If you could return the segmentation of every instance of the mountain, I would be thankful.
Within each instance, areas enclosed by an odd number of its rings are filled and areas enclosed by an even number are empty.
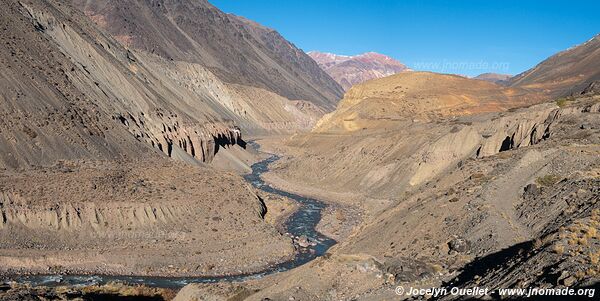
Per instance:
[[[354,131],[366,128],[378,127],[388,122],[403,119],[433,120],[477,113],[488,112],[497,112],[541,101],[540,97],[519,88],[508,88],[489,82],[471,79],[456,75],[413,71],[415,72],[405,72],[355,85],[347,92],[335,111],[326,115],[318,122],[313,131],[329,131],[333,130]]]
[[[326,72],[342,86],[346,90],[355,85],[373,79],[380,78],[398,73],[404,71],[409,71],[408,67],[392,58],[375,52],[370,52],[354,56],[348,56],[312,51],[307,54],[314,59],[319,65]]]
[[[362,209],[364,222],[336,247],[329,258],[308,264],[255,294],[255,298],[283,299],[288,296],[321,296],[329,293],[335,285],[336,294],[367,300],[387,300],[399,297],[388,285],[406,287],[443,283],[444,290],[479,285],[492,289],[523,287],[524,282],[533,287],[597,287],[596,257],[589,261],[589,254],[598,254],[598,237],[591,237],[598,231],[600,184],[600,100],[597,96],[597,37],[586,44],[559,54],[521,75],[501,84],[461,76],[426,72],[404,72],[354,85],[347,91],[336,110],[322,117],[311,132],[295,135],[277,147],[289,155],[262,178],[276,187],[308,191],[332,202]],[[552,95],[577,94],[564,101],[550,101]],[[432,298],[436,300],[464,300],[464,296],[449,295]],[[340,285],[339,278],[353,279],[353,284]],[[376,280],[374,273],[387,281]]]
[[[106,0],[93,1],[85,0],[73,0],[74,4],[88,15],[94,22],[128,47],[157,55],[168,60],[199,64],[213,73],[223,82],[266,89],[288,99],[308,101],[327,110],[334,108],[342,93],[341,88],[326,74],[302,51],[286,40],[277,32],[241,17],[223,13],[205,0],[195,1],[188,0],[130,1]]]
[[[513,76],[511,75],[506,74],[490,73],[484,73],[472,78],[475,79],[482,80],[497,83],[501,83],[507,80]]]
[[[593,82],[600,80],[600,34],[596,36],[584,43],[573,47],[558,53],[541,62],[533,68],[522,73],[508,80],[509,85],[515,87],[521,87],[545,92],[549,97],[556,98],[580,93]]]

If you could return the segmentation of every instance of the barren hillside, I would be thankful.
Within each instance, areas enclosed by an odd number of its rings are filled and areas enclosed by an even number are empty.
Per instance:
[[[355,131],[368,128],[379,128],[390,122],[401,120],[434,120],[442,118],[449,118],[476,113],[504,111],[516,107],[523,106],[541,101],[542,97],[518,88],[506,88],[493,83],[465,78],[460,76],[425,72],[406,72],[356,85],[346,93],[344,98],[338,106],[337,110],[321,119],[313,131],[322,132],[341,130],[346,131]]]
[[[543,61],[533,68],[514,77],[508,81],[509,85],[513,87],[521,87],[534,90],[541,91],[554,98],[562,97],[580,93],[593,82],[600,80],[600,36],[596,36],[584,43],[558,53]]]
[[[405,124],[390,131],[345,137],[337,135],[315,134],[309,138],[289,141],[293,157],[269,178],[280,187],[307,187],[342,203],[363,208],[368,220],[327,256],[257,287],[261,290],[246,300],[285,300],[290,296],[302,300],[312,300],[331,295],[344,300],[412,300],[404,293],[397,295],[394,288],[445,287],[448,291],[453,287],[468,288],[479,286],[490,289],[490,297],[501,299],[498,288],[552,287],[557,288],[598,288],[598,271],[596,256],[600,251],[597,233],[600,208],[600,148],[600,98],[586,95],[560,108],[552,104],[537,105],[511,112],[439,122],[427,123],[413,131],[416,125]],[[463,297],[447,294],[434,299],[463,300]],[[316,162],[329,167],[302,175],[301,170],[316,170]],[[349,191],[362,193],[353,198]],[[309,145],[317,151],[305,151]],[[516,295],[507,299],[521,300]],[[575,297],[565,300],[581,300]]]
[[[306,191],[339,205],[358,208],[365,222],[331,251],[331,255],[258,286],[261,290],[247,300],[299,298],[309,300],[331,295],[338,299],[383,300],[410,298],[396,295],[394,287],[471,287],[483,283],[492,290],[508,287],[597,287],[598,221],[600,151],[598,147],[600,136],[600,99],[594,89],[569,101],[549,101],[538,103],[545,98],[520,88],[507,88],[488,82],[449,75],[410,72],[371,81],[353,87],[341,102],[336,111],[323,117],[313,132],[292,137],[283,145],[271,145],[289,156],[264,177],[275,186],[295,191]]]
[[[200,64],[226,83],[240,84],[265,89],[291,100],[306,100],[325,109],[333,109],[341,94],[341,88],[326,74],[302,51],[287,41],[275,31],[243,18],[225,14],[204,0],[198,1],[181,0],[142,1],[121,1],[107,0],[97,1],[75,0],[74,4],[82,10],[97,24],[127,46],[171,60]]]
[[[173,300],[379,301],[411,299],[396,288],[527,288],[599,288],[600,284],[600,36],[553,56],[532,69],[505,82],[502,75],[484,74],[477,79],[427,72],[403,72],[407,66],[375,52],[353,57],[313,53],[319,64],[275,31],[245,18],[223,13],[205,0],[0,0],[0,233],[0,296],[1,300],[131,299],[170,300],[175,296],[169,288],[186,285]],[[460,300],[457,296],[426,297],[422,299]],[[482,299],[504,299],[495,293]],[[243,178],[232,170],[249,172]],[[104,285],[83,286],[96,281]],[[133,286],[111,282],[115,279]]]

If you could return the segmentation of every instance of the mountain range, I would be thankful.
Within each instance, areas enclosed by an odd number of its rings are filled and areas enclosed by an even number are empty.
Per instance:
[[[218,170],[226,167],[248,171],[253,160],[246,150],[245,135],[281,134],[309,129],[320,116],[334,108],[342,94],[342,88],[309,57],[274,31],[247,20],[223,13],[205,1],[106,1],[2,0],[0,50],[0,237],[2,258],[14,249],[20,249],[20,259],[15,261],[0,259],[2,274],[28,267],[32,271],[49,271],[53,261],[60,271],[86,271],[94,273],[164,274],[164,267],[177,265],[174,274],[212,273],[217,274],[238,273],[243,262],[256,262],[246,272],[286,260],[293,252],[293,244],[265,220],[267,196],[261,196],[238,175]],[[40,249],[52,260],[42,262],[30,261]],[[165,255],[173,247],[188,254],[177,258]],[[130,254],[144,254],[136,264],[129,264]],[[220,256],[227,258],[229,263],[219,264]]]
[[[447,290],[480,286],[495,290],[509,287],[598,288],[597,260],[589,254],[600,254],[598,231],[600,216],[600,96],[597,78],[600,46],[596,37],[588,42],[555,55],[520,75],[498,83],[455,75],[415,71],[401,73],[353,85],[346,93],[336,110],[322,117],[311,132],[298,134],[277,144],[277,149],[289,156],[263,177],[275,187],[307,192],[337,205],[356,209],[366,221],[347,235],[327,259],[316,261],[278,279],[277,284],[269,284],[253,297],[285,300],[289,295],[304,296],[309,300],[334,294],[360,300],[389,300],[400,298],[392,288],[413,286],[440,287]],[[339,233],[347,219],[340,210],[340,218],[326,217],[326,223]],[[435,300],[464,300],[465,296],[444,295],[431,298]]]

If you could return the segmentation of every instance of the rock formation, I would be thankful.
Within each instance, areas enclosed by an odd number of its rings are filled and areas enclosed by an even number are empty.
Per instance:
[[[585,66],[576,84],[587,82],[580,89],[570,88],[564,83],[503,86],[483,81],[456,76],[416,72],[402,73],[356,85],[349,90],[334,112],[324,116],[310,133],[295,135],[278,148],[289,154],[285,161],[279,162],[265,178],[278,187],[307,190],[336,204],[355,207],[365,213],[365,222],[326,256],[278,278],[275,285],[267,282],[248,300],[300,298],[310,299],[325,295],[338,299],[388,300],[398,298],[394,287],[417,287],[470,288],[479,286],[495,290],[490,297],[499,299],[498,288],[544,287],[585,289],[597,288],[600,205],[599,179],[600,175],[600,100]],[[542,70],[561,72],[579,64],[569,58],[565,68],[537,68],[521,77],[524,81]],[[597,38],[584,45],[587,54],[577,58],[590,64],[598,47],[590,47]],[[433,300],[463,300],[463,296],[444,295]],[[554,59],[566,58],[580,50],[567,50]],[[568,98],[553,99],[569,89]]]
[[[345,296],[368,300],[386,300],[398,297],[393,288],[400,286],[453,287],[468,288],[479,286],[494,290],[520,287],[593,288],[597,286],[598,222],[599,218],[600,120],[598,111],[600,100],[597,96],[582,96],[560,106],[552,102],[498,112],[468,113],[459,116],[413,121],[407,116],[400,115],[393,121],[366,123],[378,110],[359,112],[366,126],[347,132],[336,127],[322,127],[310,134],[298,135],[287,141],[286,152],[292,155],[265,177],[280,187],[312,187],[310,191],[330,198],[332,202],[361,208],[367,215],[366,222],[331,252],[331,256],[317,260],[278,278],[276,286],[266,282],[249,300],[297,298],[309,299],[324,295]],[[460,296],[444,295],[437,300],[463,300]],[[355,104],[347,107],[348,111],[365,108]]]
[[[270,198],[268,192],[257,192],[239,176],[207,165],[228,158],[243,169],[256,158],[244,151],[244,135],[295,134],[284,140],[269,137],[261,141],[268,150],[286,153],[263,177],[270,185],[321,197],[332,204],[320,212],[319,232],[331,232],[338,244],[324,255],[289,272],[237,284],[193,284],[182,290],[177,300],[208,296],[215,299],[281,300],[388,300],[398,298],[393,287],[474,287],[597,287],[600,256],[600,101],[597,82],[598,37],[555,56],[501,85],[483,80],[426,72],[403,72],[377,79],[406,67],[374,53],[355,58],[328,56],[330,65],[353,75],[342,83],[353,84],[340,103],[341,87],[302,51],[271,30],[243,18],[225,14],[203,0],[114,1],[0,0],[0,164],[0,274],[105,274],[159,276],[222,276],[263,271],[307,251],[323,240],[303,233],[288,236],[277,231],[297,207],[284,198]],[[28,288],[0,286],[0,297],[20,295]],[[38,289],[34,290],[48,297],[53,289]],[[83,288],[73,296],[84,296]]]
[[[340,103],[337,110],[323,117],[314,128],[312,132],[331,131],[354,131],[366,128],[378,128],[389,122],[393,123],[399,120],[428,121],[477,113],[501,111],[542,101],[543,97],[519,88],[507,88],[493,83],[465,78],[457,75],[439,74],[428,72],[406,72],[357,85],[350,89]]]

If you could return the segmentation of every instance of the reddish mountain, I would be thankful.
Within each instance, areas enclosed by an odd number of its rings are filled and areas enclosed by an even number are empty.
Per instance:
[[[407,66],[392,58],[378,53],[372,52],[354,56],[347,56],[328,53],[324,53],[312,51],[307,54],[312,57],[319,65],[327,73],[342,86],[347,91],[351,86],[373,79],[385,77],[404,71],[410,71]]]

